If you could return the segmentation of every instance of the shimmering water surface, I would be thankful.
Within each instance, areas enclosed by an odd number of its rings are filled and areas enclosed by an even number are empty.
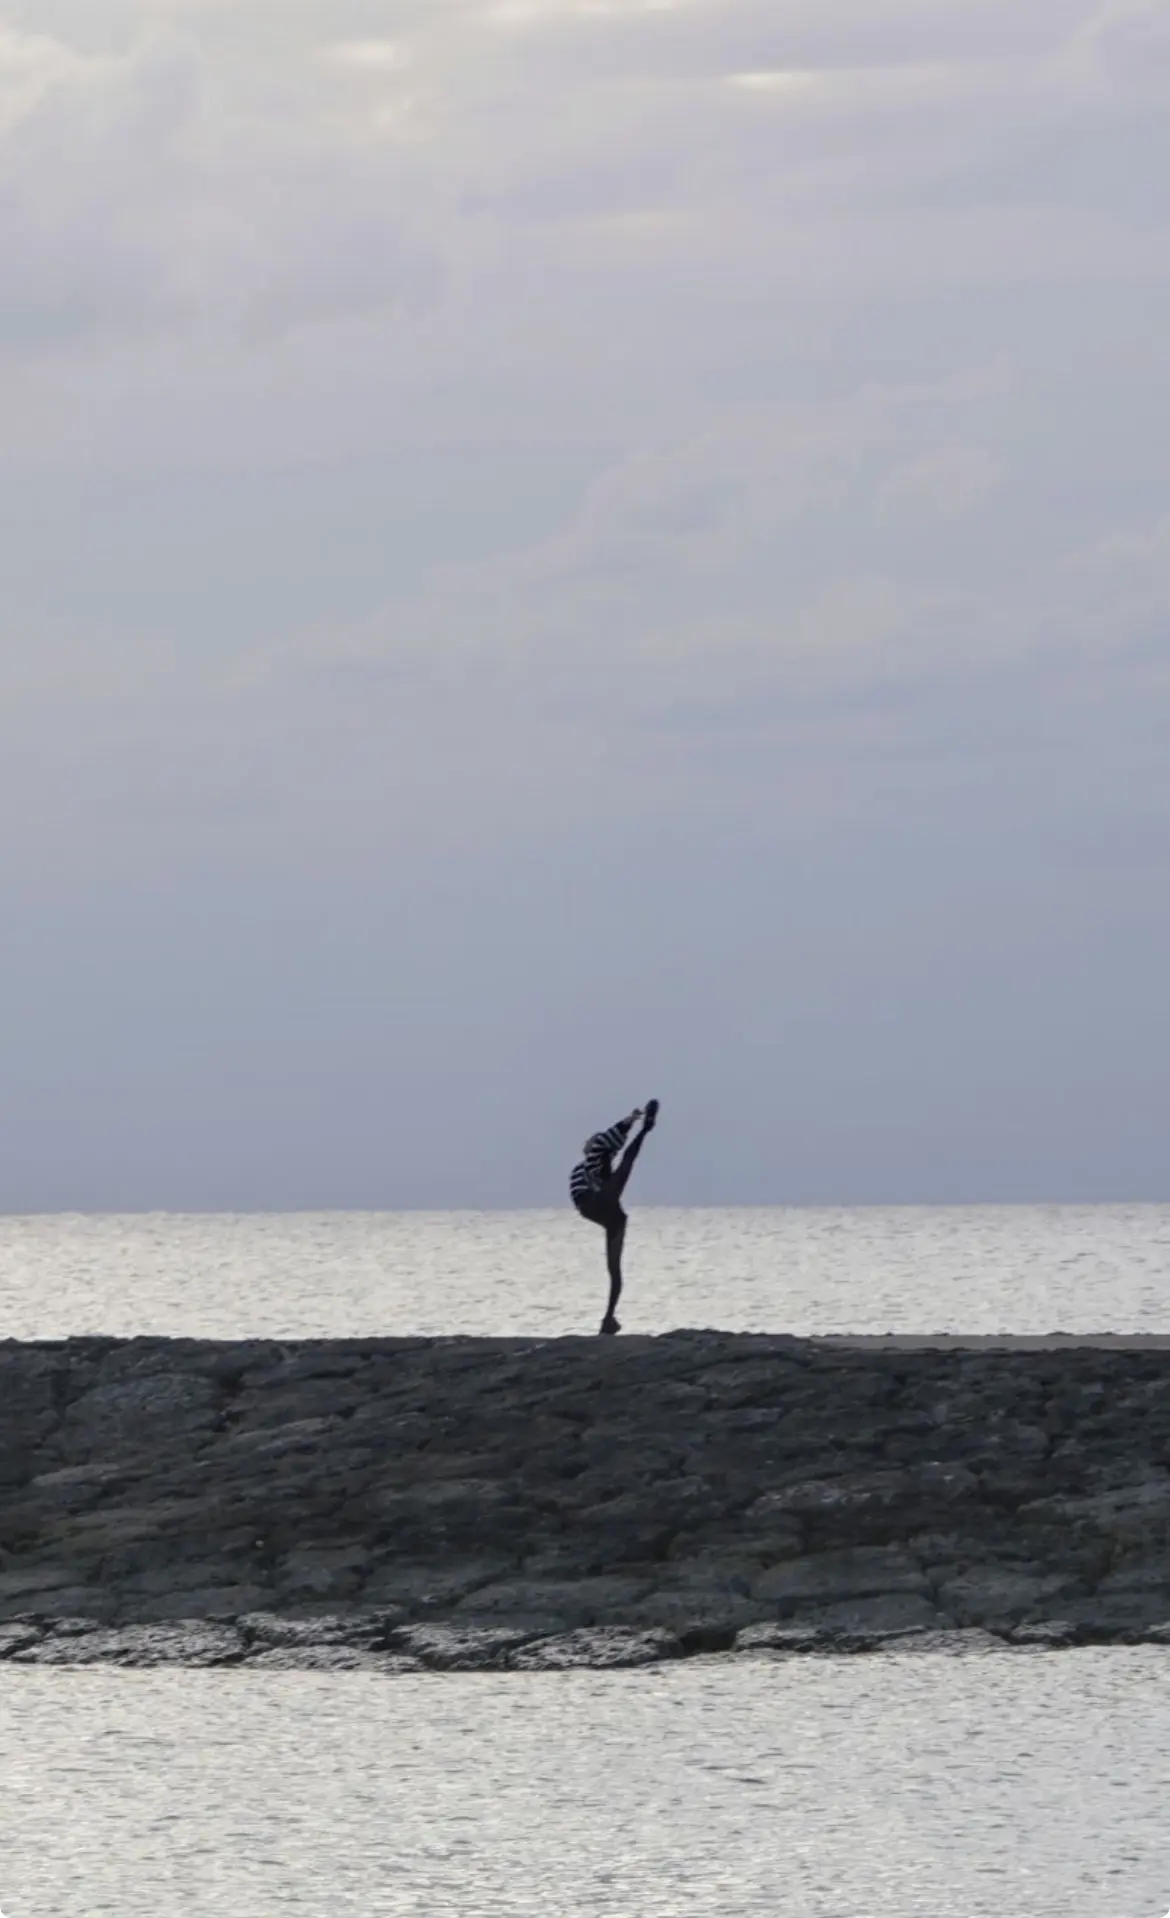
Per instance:
[[[250,1336],[493,1333],[549,1335],[595,1329],[605,1297],[602,1234],[563,1212],[91,1217],[0,1219],[0,1336],[61,1336],[83,1332]],[[625,1330],[647,1332],[698,1324],[745,1330],[924,1332],[1170,1331],[1170,1206],[1109,1207],[633,1210],[621,1315]]]
[[[474,1918],[740,1918],[1162,1918],[1170,1899],[1170,1651],[1148,1648],[989,1656],[898,1656],[801,1662],[697,1660],[644,1673],[376,1678],[365,1675],[39,1671],[0,1664],[0,1909],[6,1918],[164,1918],[183,1913],[269,1918],[280,1912]],[[10,1219],[0,1222],[0,1338],[150,1331],[214,1336],[472,1332],[550,1334],[594,1328],[604,1289],[599,1235],[566,1214]],[[1170,1331],[1170,1207],[634,1212],[622,1319],[629,1332],[693,1325],[816,1331]]]
[[[268,1918],[279,1912],[382,1918],[741,1918],[1159,1918],[1170,1902],[1170,1655],[1148,1649],[981,1657],[913,1656],[793,1663],[704,1661],[648,1674],[375,1679],[346,1676],[1,1672],[0,1904],[7,1918],[156,1918],[169,1913]]]

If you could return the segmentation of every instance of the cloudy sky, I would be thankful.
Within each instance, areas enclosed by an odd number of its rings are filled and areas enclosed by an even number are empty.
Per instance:
[[[15,1209],[557,1204],[582,1132],[656,1093],[665,1109],[639,1191],[663,1203],[1170,1198],[1170,0],[290,0],[0,0],[0,1207]]]

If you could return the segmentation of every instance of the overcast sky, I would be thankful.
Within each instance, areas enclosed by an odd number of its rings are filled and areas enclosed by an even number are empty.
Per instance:
[[[705,1203],[1170,1198],[1170,3],[1149,0],[301,0],[0,0],[0,1205],[8,1210],[558,1204],[582,1134],[656,1093],[664,1116],[637,1176],[644,1200]]]

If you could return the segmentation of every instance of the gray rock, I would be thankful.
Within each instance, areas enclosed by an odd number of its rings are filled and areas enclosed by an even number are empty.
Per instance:
[[[267,1612],[241,1615],[236,1621],[239,1630],[248,1643],[263,1649],[293,1649],[309,1646],[318,1648],[342,1646],[365,1647],[384,1642],[388,1634],[401,1622],[402,1614],[392,1608],[370,1613],[361,1612],[343,1616],[327,1614],[315,1617],[287,1617]]]
[[[748,1599],[753,1585],[766,1564],[775,1562],[741,1554],[738,1536],[733,1546],[721,1554],[704,1557],[675,1557],[654,1568],[656,1590],[693,1594],[704,1602],[713,1599]]]
[[[583,1669],[626,1669],[658,1663],[681,1656],[682,1648],[671,1633],[652,1630],[640,1631],[618,1627],[603,1627],[573,1631],[527,1644],[510,1654],[507,1662],[512,1670],[532,1672]]]
[[[809,1612],[797,1623],[767,1623],[747,1627],[736,1635],[733,1648],[738,1652],[805,1654],[812,1652],[855,1652],[943,1638],[943,1622],[928,1601],[916,1594],[892,1594],[874,1598],[843,1602]]]
[[[221,1460],[233,1466],[239,1460],[254,1461],[287,1458],[299,1452],[316,1457],[326,1436],[334,1431],[334,1421],[326,1417],[313,1417],[231,1432],[222,1439],[219,1450]]]
[[[867,1637],[876,1640],[885,1636],[941,1629],[945,1622],[929,1599],[919,1593],[897,1592],[873,1597],[842,1601],[810,1612],[803,1621],[825,1637]]]
[[[897,1469],[879,1468],[797,1481],[765,1494],[749,1511],[749,1518],[782,1515],[818,1522],[822,1526],[842,1523],[856,1527],[879,1520],[882,1515],[913,1509],[917,1513],[936,1506],[946,1507],[978,1493],[977,1476],[958,1463],[927,1461]]]
[[[1034,1519],[1047,1518],[1082,1526],[1089,1525],[1113,1541],[1141,1546],[1150,1544],[1163,1545],[1170,1541],[1170,1476],[1159,1474],[1139,1477],[1132,1483],[1115,1487],[1087,1496],[1059,1496],[1029,1502],[1024,1508],[1025,1516]]]
[[[465,1625],[450,1623],[405,1626],[395,1633],[394,1646],[429,1668],[445,1671],[475,1671],[501,1668],[505,1662],[505,1655],[537,1639],[549,1637],[545,1631],[519,1626]]]
[[[988,1422],[979,1433],[975,1456],[981,1460],[1001,1458],[1005,1456],[1037,1461],[1044,1460],[1051,1443],[1048,1433],[1039,1426],[1015,1419],[1000,1412],[994,1412]]]
[[[687,1586],[678,1589],[660,1588],[625,1609],[626,1622],[634,1625],[657,1626],[672,1631],[689,1649],[721,1649],[730,1644],[739,1630],[769,1616],[769,1606],[749,1597],[702,1587]]]
[[[109,1663],[129,1667],[151,1667],[173,1665],[199,1668],[239,1663],[244,1651],[243,1641],[235,1631],[196,1620],[168,1625],[133,1625],[117,1628],[99,1628],[85,1633],[49,1636],[16,1654],[15,1663],[71,1667]]]
[[[789,1612],[809,1606],[894,1593],[925,1593],[928,1582],[918,1561],[896,1548],[862,1547],[854,1549],[822,1553],[775,1566],[757,1576],[752,1587],[753,1597],[770,1602]]]
[[[1170,1601],[1170,1556],[1160,1554],[1154,1558],[1123,1563],[1101,1580],[1097,1587],[1098,1595],[1106,1598],[1122,1594],[1155,1593]]]
[[[124,1465],[99,1460],[94,1462],[58,1468],[38,1475],[31,1480],[31,1489],[47,1502],[51,1501],[63,1507],[76,1503],[83,1503],[97,1492],[126,1480],[126,1469]]]
[[[88,1464],[95,1456],[137,1451],[152,1445],[171,1445],[181,1437],[187,1443],[210,1432],[216,1422],[218,1398],[213,1382],[197,1373],[168,1369],[138,1371],[114,1362],[105,1368],[108,1376],[71,1403],[61,1426],[60,1445],[66,1460]]]
[[[68,1565],[36,1564],[22,1568],[14,1566],[0,1570],[0,1602],[21,1602],[27,1609],[35,1607],[37,1601],[50,1597],[55,1591],[68,1590],[77,1584],[76,1572]]]
[[[1127,1643],[1147,1640],[1150,1630],[1170,1618],[1170,1598],[1160,1592],[1135,1590],[1127,1592],[1097,1593],[1061,1603],[1060,1609],[1062,1616],[1078,1627],[1080,1637],[1087,1642],[1110,1642]]]
[[[1059,1572],[1050,1574],[990,1566],[977,1569],[943,1583],[939,1589],[939,1601],[962,1625],[1013,1624],[1061,1599],[1078,1591],[1078,1582]]]
[[[92,1339],[0,1346],[0,1621],[2,1655],[23,1660],[45,1642],[55,1658],[162,1658],[163,1641],[102,1636],[128,1628],[241,1619],[249,1666],[292,1670],[301,1654],[416,1659],[390,1640],[407,1626],[467,1634],[428,1640],[427,1665],[643,1657],[649,1644],[690,1653],[723,1649],[766,1622],[789,1633],[770,1649],[879,1647],[911,1632],[922,1649],[942,1630],[1015,1632],[1015,1645],[1107,1641],[1156,1643],[1170,1611],[1170,1350],[1147,1342],[893,1346],[688,1332],[659,1339],[242,1341]]]
[[[108,1617],[113,1607],[112,1596],[87,1586],[80,1586],[39,1588],[32,1584],[24,1584],[9,1596],[0,1597],[0,1621],[18,1619],[30,1611],[49,1617],[59,1612],[62,1616],[83,1614],[97,1618]]]
[[[736,1653],[751,1654],[773,1653],[802,1655],[826,1649],[827,1642],[824,1636],[817,1628],[806,1625],[784,1625],[774,1622],[753,1624],[737,1633],[733,1648]]]
[[[486,1560],[476,1555],[461,1564],[432,1566],[410,1562],[382,1561],[366,1578],[362,1592],[363,1604],[367,1606],[394,1605],[416,1616],[450,1609],[499,1578],[505,1567],[497,1560]]]
[[[0,1661],[38,1643],[43,1635],[43,1628],[31,1621],[21,1621],[0,1625]]]
[[[126,1622],[170,1622],[195,1616],[207,1619],[233,1619],[243,1614],[261,1609],[270,1595],[263,1588],[252,1586],[211,1586],[204,1588],[183,1588],[168,1594],[136,1595],[130,1591],[121,1595],[118,1605],[119,1618]]]
[[[328,1547],[302,1547],[288,1554],[277,1570],[275,1581],[283,1599],[292,1602],[304,1597],[327,1599],[352,1597],[361,1589],[368,1567],[368,1555],[361,1543]]]
[[[394,1676],[422,1672],[425,1668],[422,1661],[405,1655],[352,1646],[299,1644],[274,1647],[255,1651],[248,1656],[244,1669],[248,1671],[279,1672],[303,1671],[312,1672],[346,1672],[355,1671]]]
[[[1002,1653],[1008,1648],[1003,1638],[977,1627],[967,1627],[942,1630],[922,1630],[889,1637],[879,1646],[874,1647],[890,1654],[902,1655],[939,1654],[961,1656],[970,1656]]]
[[[1018,1626],[1012,1629],[1009,1636],[1011,1645],[1025,1648],[1047,1650],[1064,1649],[1079,1642],[1080,1632],[1076,1624],[1068,1620],[1056,1619],[1045,1619]]]
[[[478,1589],[461,1602],[459,1609],[483,1617],[494,1616],[504,1618],[540,1615],[556,1618],[567,1626],[588,1625],[610,1618],[620,1619],[623,1611],[641,1601],[652,1588],[649,1579],[611,1578],[583,1578],[571,1581],[516,1580],[490,1584]]]

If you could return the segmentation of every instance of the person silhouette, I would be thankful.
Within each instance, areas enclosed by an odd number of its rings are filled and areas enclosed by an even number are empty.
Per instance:
[[[600,1327],[600,1334],[614,1335],[621,1329],[614,1313],[622,1290],[622,1257],[627,1221],[621,1199],[645,1139],[658,1121],[659,1100],[651,1099],[647,1104],[605,1130],[589,1136],[583,1148],[583,1156],[570,1174],[570,1195],[579,1215],[605,1230],[607,1265],[610,1289],[606,1312]],[[633,1126],[641,1119],[641,1131],[626,1145]],[[625,1149],[615,1168],[614,1156],[624,1144]]]

